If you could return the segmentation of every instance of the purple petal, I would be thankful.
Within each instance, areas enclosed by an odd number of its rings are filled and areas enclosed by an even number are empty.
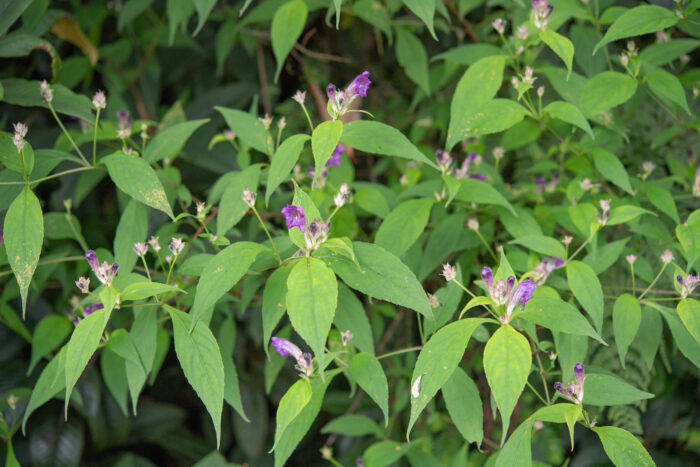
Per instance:
[[[489,290],[493,287],[493,276],[491,268],[487,267],[484,267],[481,272],[481,275],[482,279]]]
[[[583,386],[583,382],[585,377],[584,366],[580,363],[576,363],[574,366],[574,375],[577,382],[578,386],[582,388]]]
[[[293,205],[288,205],[283,208],[281,212],[285,217],[287,229],[288,227],[290,229],[296,226],[303,231],[306,226],[306,217],[301,207]]]
[[[344,152],[344,148],[342,146],[338,145],[337,145],[327,162],[326,161],[325,167],[332,166],[339,166],[342,153]]]
[[[364,71],[353,80],[347,88],[348,94],[353,95],[357,94],[363,97],[366,97],[368,89],[371,83],[369,79],[370,71]]]
[[[561,382],[556,382],[554,385],[554,389],[556,390],[568,398],[569,396],[568,392],[567,391]]]
[[[84,315],[87,316],[96,311],[104,308],[104,307],[101,303],[97,303],[88,306],[85,308]]]
[[[517,288],[522,290],[522,296],[521,294],[520,302],[522,305],[524,307],[531,297],[533,291],[536,289],[537,285],[533,282],[531,278],[528,278],[528,280],[520,283]]]
[[[271,339],[271,344],[278,352],[282,356],[291,356],[297,359],[302,355],[302,351],[294,344],[288,340],[283,338],[273,337]]]
[[[542,176],[538,176],[537,178],[536,176],[535,183],[537,185],[543,185],[547,183],[547,181],[546,177]]]
[[[336,86],[333,84],[328,84],[327,88],[326,89],[329,100],[333,100],[335,99],[336,91]]]
[[[564,262],[561,258],[555,257],[553,257],[551,258],[556,268],[563,266]]]
[[[474,179],[482,181],[486,180],[485,179],[485,175],[483,174],[468,174],[468,177]]]
[[[94,272],[97,272],[99,265],[98,260],[96,254],[93,250],[88,250],[85,256],[91,268]]]

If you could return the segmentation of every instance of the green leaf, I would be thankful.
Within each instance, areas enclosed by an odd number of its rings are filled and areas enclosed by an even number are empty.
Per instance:
[[[700,302],[691,298],[685,298],[678,303],[677,312],[681,320],[689,332],[694,338],[699,345],[700,343]]]
[[[654,303],[647,304],[660,311],[667,323],[672,335],[674,341],[681,353],[697,367],[700,368],[700,345],[688,331],[679,317],[676,311],[672,308],[664,307]]]
[[[603,445],[604,450],[612,462],[619,467],[650,467],[656,465],[651,457],[636,437],[624,429],[612,426],[592,428],[598,435]]]
[[[130,23],[140,15],[152,4],[154,0],[126,0],[123,4],[118,13],[117,29],[120,34],[123,30],[124,26]]]
[[[417,161],[424,163],[436,169],[438,167],[429,159],[397,129],[383,123],[369,120],[355,120],[344,125],[341,140],[345,144],[357,150],[369,153],[376,154],[394,156]]]
[[[227,247],[215,255],[206,267],[197,285],[195,298],[190,314],[192,318],[191,331],[201,316],[208,310],[243,277],[259,254],[268,249],[262,245],[251,242],[237,242]]]
[[[133,251],[134,243],[139,242],[143,242],[146,240],[148,231],[148,218],[149,211],[145,205],[133,199],[130,199],[120,217],[117,227],[114,240],[114,254],[115,262],[119,264],[119,270],[120,274],[130,273],[139,260],[139,256]]]
[[[531,438],[533,422],[533,418],[528,418],[516,428],[498,454],[494,467],[512,467],[510,466],[527,467],[532,466],[531,442]]]
[[[687,103],[685,92],[678,78],[670,73],[662,69],[657,69],[645,76],[645,80],[651,89],[659,98],[665,102],[670,102],[679,105],[690,117],[691,113]]]
[[[122,301],[133,300],[140,300],[164,293],[177,291],[185,293],[182,290],[175,286],[167,284],[147,281],[142,281],[140,282],[135,282],[128,285],[121,291],[120,296]]]
[[[287,280],[287,289],[286,304],[289,317],[292,325],[296,331],[311,347],[319,364],[322,374],[324,366],[324,353],[325,343],[332,324],[337,304],[337,281],[332,270],[320,260],[312,257],[298,261],[292,269]]]
[[[167,0],[166,5],[166,10],[168,18],[169,34],[169,40],[168,45],[172,46],[177,29],[182,23],[186,23],[190,17],[194,9],[193,4],[191,0]]]
[[[194,131],[211,120],[209,119],[199,119],[176,124],[158,132],[155,136],[148,144],[144,152],[143,157],[148,163],[153,163],[167,158],[171,160],[180,152],[187,141],[194,132]]]
[[[625,357],[628,349],[635,337],[641,323],[641,307],[637,298],[629,294],[623,294],[617,298],[614,305],[613,314],[613,328],[617,347],[619,355],[623,368],[625,367]]]
[[[278,406],[276,414],[276,423],[275,438],[273,446],[269,452],[274,451],[284,431],[295,418],[304,408],[310,402],[312,395],[312,389],[310,383],[304,379],[299,379],[290,387],[281,399]]]
[[[430,81],[428,65],[428,55],[421,41],[412,33],[402,28],[397,28],[396,54],[397,60],[404,69],[408,77],[416,84],[417,84],[426,95],[430,95]],[[429,3],[425,0],[420,0],[420,3]]]
[[[311,399],[288,426],[285,431],[281,435],[275,451],[275,467],[282,467],[290,456],[296,447],[310,428],[320,410],[325,393],[333,378],[337,374],[337,370],[327,372],[325,382],[317,378],[311,380],[312,391],[312,395]]]
[[[173,327],[176,354],[186,378],[204,404],[212,419],[216,433],[217,443],[217,450],[220,444],[221,430],[221,416],[223,408],[225,379],[224,374],[224,367],[218,343],[208,327],[203,322],[195,323],[193,317],[188,314],[169,306],[165,305],[165,309],[170,315]]]
[[[260,164],[255,164],[237,173],[230,177],[222,195],[219,205],[219,210],[217,214],[217,236],[225,236],[231,228],[235,226],[245,215],[250,209],[243,199],[243,192],[246,188],[255,193],[258,187],[260,172]]]
[[[607,179],[628,193],[633,194],[633,190],[630,184],[627,172],[624,166],[615,155],[605,150],[598,148],[592,148],[590,151],[592,155],[596,169]]]
[[[600,47],[616,40],[625,38],[638,36],[651,33],[668,28],[676,24],[678,19],[674,12],[669,9],[654,5],[642,5],[628,10],[618,17],[609,28],[604,36],[595,47],[593,51],[594,55]]]
[[[108,390],[117,403],[124,416],[129,416],[128,409],[128,385],[126,373],[126,362],[123,358],[107,347],[101,351],[100,358],[100,364],[103,381]]]
[[[309,221],[316,219],[322,219],[318,209],[310,196],[306,193],[294,182],[294,196],[291,204],[301,207],[306,216]],[[306,249],[304,235],[299,227],[295,226],[289,230],[289,236],[293,243],[302,249]]]
[[[644,214],[650,214],[656,216],[656,213],[633,205],[624,205],[612,209],[607,225],[616,225],[628,222]]]
[[[466,137],[472,137],[502,132],[510,128],[520,122],[529,113],[525,107],[515,101],[508,99],[500,99],[496,98],[482,105],[476,114],[466,123],[467,125],[463,130]]]
[[[66,347],[65,362],[65,383],[66,393],[64,410],[67,418],[68,407],[70,396],[75,385],[99,345],[117,299],[117,291],[111,287],[104,287],[99,295],[104,308],[93,312],[78,323]]]
[[[263,291],[262,308],[263,338],[263,346],[269,359],[269,343],[274,329],[286,311],[287,281],[293,265],[285,265],[275,270],[268,278]]]
[[[17,19],[21,16],[24,11],[32,2],[32,0],[0,0],[0,36],[3,36]]]
[[[512,412],[526,383],[532,361],[532,356],[530,346],[526,338],[509,325],[503,325],[490,338],[485,346],[483,358],[484,372],[501,415],[503,427],[502,442],[504,441],[507,434]]]
[[[457,367],[450,378],[442,387],[442,394],[444,398],[449,415],[457,428],[464,438],[470,443],[474,442],[480,446],[483,439],[483,408],[481,399],[476,385],[472,379],[459,367]]]
[[[3,233],[7,258],[18,284],[22,301],[23,319],[25,315],[29,286],[39,261],[44,234],[43,218],[39,200],[26,184],[20,193],[10,206],[5,216]]]
[[[405,443],[402,444],[394,441],[381,441],[372,445],[366,449],[362,456],[363,464],[364,467],[386,467],[395,464],[408,450],[409,446]]]
[[[266,132],[263,125],[257,117],[243,111],[216,106],[215,109],[222,114],[229,128],[235,133],[237,138],[244,142],[251,147],[265,154],[271,154],[270,146],[266,136]]]
[[[483,58],[495,55],[503,55],[503,51],[495,45],[482,43],[475,44],[467,44],[453,48],[432,57],[430,61],[443,60],[455,63],[461,65],[471,65]]]
[[[646,195],[649,200],[660,212],[665,214],[671,218],[676,224],[680,224],[679,214],[675,203],[673,197],[669,191],[663,188],[657,187],[649,187],[646,191]]]
[[[554,101],[547,105],[543,110],[548,113],[552,117],[558,119],[576,126],[587,132],[594,139],[594,134],[587,120],[579,108],[572,104],[562,101]]]
[[[645,63],[656,66],[664,66],[677,59],[684,54],[690,53],[700,46],[700,41],[695,39],[683,38],[674,38],[666,42],[658,42],[647,45],[640,51],[639,55]]]
[[[343,284],[339,282],[338,289],[338,309],[334,317],[334,326],[342,332],[347,330],[351,331],[353,335],[352,342],[359,350],[374,354],[375,351],[371,326],[363,305],[351,290]]]
[[[411,413],[407,433],[408,440],[410,432],[418,417],[426,406],[450,378],[461,360],[471,336],[475,329],[489,320],[478,318],[468,318],[448,324],[436,332],[424,346],[419,355],[414,368],[411,381],[412,388],[415,388],[417,379],[421,378],[418,390],[418,397],[411,396]]]
[[[605,406],[628,404],[641,400],[653,398],[654,394],[639,390],[622,379],[616,376],[608,374],[587,372],[584,384],[584,397],[583,401],[584,405]]]
[[[570,40],[550,29],[548,29],[539,32],[539,36],[542,41],[549,46],[549,48],[559,56],[565,64],[568,70],[567,79],[571,75],[574,53],[574,46]]]
[[[142,363],[137,349],[129,333],[123,329],[118,329],[110,334],[107,347],[125,360],[125,368],[128,386],[132,401],[132,409],[135,416],[137,411],[138,396],[146,381],[147,375]]]
[[[346,414],[332,420],[321,429],[321,433],[325,434],[330,433],[334,433],[346,436],[380,435],[382,431],[375,421],[366,416],[357,414]]]
[[[32,372],[35,366],[42,358],[47,356],[65,340],[70,335],[73,328],[72,322],[64,316],[54,314],[47,316],[39,322],[34,330],[29,368],[27,372],[28,376]]]
[[[446,149],[451,150],[456,143],[472,135],[472,122],[476,117],[481,108],[493,98],[502,85],[506,56],[489,56],[479,60],[469,67],[460,80],[455,91],[450,108],[450,120],[447,138]]]
[[[566,266],[566,273],[570,288],[577,300],[587,312],[593,321],[596,330],[600,333],[603,322],[603,310],[604,304],[602,288],[601,284],[596,274],[591,267],[584,263],[579,261],[571,261]]]
[[[372,297],[388,301],[417,311],[430,319],[433,315],[425,292],[412,271],[395,256],[379,246],[362,242],[353,242],[353,246],[360,268],[349,260],[338,257],[327,259],[328,264],[339,277],[349,286]]]
[[[51,84],[54,94],[52,105],[57,113],[63,114],[80,118],[92,124],[94,121],[94,117],[92,113],[93,106],[89,98],[83,95],[75,93],[68,88],[60,84]],[[1,80],[0,82],[4,88],[4,93],[3,102],[10,104],[28,107],[39,107],[48,109],[48,105],[42,99],[39,91],[40,85],[40,81],[36,80],[30,81],[22,79],[10,78]]]
[[[378,359],[373,355],[367,352],[361,352],[352,357],[349,363],[349,368],[350,374],[361,388],[374,400],[381,409],[385,420],[385,426],[388,426],[388,408],[389,398],[387,378]]]
[[[603,344],[605,343],[598,333],[594,330],[586,319],[575,307],[560,299],[537,296],[527,302],[524,312],[517,313],[516,317],[521,318],[547,328],[555,332],[560,332],[591,337]]]
[[[43,370],[34,386],[30,399],[24,414],[22,425],[22,430],[26,435],[26,423],[32,413],[38,408],[50,400],[65,388],[65,377],[64,379],[66,351],[67,346],[64,346],[51,360]]]
[[[197,12],[198,18],[198,23],[196,28],[192,35],[195,36],[200,32],[213,8],[217,2],[217,0],[193,0],[193,3]]]
[[[306,21],[308,13],[308,9],[305,3],[301,0],[293,0],[286,3],[277,9],[273,18],[270,32],[273,52],[277,63],[274,80],[277,82],[286,58],[303,31]]]
[[[425,230],[428,223],[431,210],[435,200],[423,198],[403,202],[392,211],[384,220],[377,231],[375,239],[375,243],[398,257],[407,251]]]
[[[314,130],[311,139],[312,151],[315,162],[315,166],[314,183],[323,170],[327,162],[338,144],[343,133],[343,123],[339,120],[321,122]]]
[[[689,225],[680,224],[676,226],[675,232],[680,244],[688,264],[688,268],[692,268],[700,257],[700,222],[696,222]]]
[[[297,161],[306,143],[310,138],[307,134],[297,134],[286,139],[279,146],[272,159],[268,175],[265,197],[266,206],[271,196],[275,190],[289,175]]]
[[[456,196],[458,200],[480,204],[488,204],[502,206],[506,208],[514,214],[516,213],[510,203],[505,199],[501,193],[490,184],[479,180],[468,178],[460,179],[461,187]]]
[[[566,258],[566,252],[561,242],[553,238],[542,235],[527,235],[510,241],[509,243],[521,245],[528,249],[544,255],[549,255],[561,258]]]
[[[434,30],[434,18],[436,6],[436,0],[401,0],[405,5],[425,23],[432,37],[436,40],[438,40]],[[397,35],[397,41],[399,40]]]
[[[175,219],[162,185],[154,169],[143,159],[137,156],[125,154],[120,151],[100,160],[107,166],[110,177],[118,188],[136,200],[165,213],[172,219]]]
[[[637,84],[636,80],[628,75],[617,72],[610,71],[606,71],[596,75],[588,81],[583,89],[580,106],[585,116],[591,117],[623,103],[630,99],[635,93],[637,88]]]

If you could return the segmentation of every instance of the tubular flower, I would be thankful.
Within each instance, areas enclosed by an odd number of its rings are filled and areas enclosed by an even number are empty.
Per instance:
[[[571,382],[565,387],[561,382],[557,382],[553,385],[556,390],[576,404],[581,404],[584,396],[584,386],[585,374],[583,365],[577,362],[574,366],[574,375],[577,382]]]
[[[180,255],[184,248],[184,243],[182,239],[180,238],[173,237],[170,244],[169,245],[169,249],[174,256],[176,257]]]
[[[113,280],[117,273],[118,269],[118,263],[109,264],[106,261],[101,264],[99,264],[96,254],[93,250],[89,250],[85,255],[91,268],[100,282],[107,286],[111,285]]]
[[[441,149],[437,149],[435,152],[436,159],[438,167],[442,173],[448,173],[450,169],[452,163],[452,159],[450,153]]]
[[[328,239],[328,235],[330,228],[330,222],[323,221],[316,219],[310,222],[304,232],[305,243],[307,251],[313,251],[317,249]]]
[[[534,282],[538,285],[544,284],[549,275],[556,269],[564,264],[563,260],[557,257],[552,257],[548,258],[543,258],[542,261],[535,266],[533,277],[534,277]]]
[[[148,250],[148,245],[144,242],[138,242],[134,243],[133,248],[134,252],[140,257],[144,257]]]
[[[533,292],[537,286],[530,277],[525,281],[520,282],[511,294],[507,303],[505,315],[501,316],[501,320],[504,324],[509,322],[515,308],[519,305],[524,308],[526,304],[530,299]]]
[[[456,269],[448,263],[444,263],[446,264],[443,264],[443,270],[442,274],[446,281],[449,282],[455,279],[456,277]]]
[[[546,0],[532,0],[533,16],[534,24],[540,31],[544,31],[546,28],[548,20],[552,12],[553,8],[553,4],[548,4]]]
[[[90,282],[89,278],[87,278],[83,276],[81,276],[75,283],[77,287],[81,292],[81,293],[85,294],[89,293],[89,286]]]
[[[100,303],[94,303],[96,304],[89,305],[86,307],[83,313],[86,317],[93,313],[94,312],[101,309],[104,309],[104,306]]]
[[[483,174],[470,174],[469,171],[470,168],[473,163],[478,163],[480,156],[476,152],[472,151],[466,156],[463,162],[459,169],[455,169],[454,174],[457,179],[468,178],[472,178],[477,179],[483,181],[485,178]]]
[[[329,84],[326,89],[328,98],[328,104],[327,109],[330,116],[335,120],[339,118],[350,110],[350,105],[357,96],[366,97],[368,89],[371,83],[369,76],[369,71],[365,71],[359,75],[349,84],[345,90],[338,90],[334,84]]]
[[[300,348],[288,340],[283,338],[273,337],[271,339],[271,344],[282,357],[292,356],[296,361],[295,368],[301,372],[303,376],[310,377],[313,373],[312,355],[308,353],[303,353]]]
[[[341,156],[344,151],[344,150],[343,146],[337,145],[327,162],[326,161],[325,167],[333,166],[337,166],[336,167],[340,165]]]
[[[681,298],[687,298],[691,294],[696,287],[700,285],[700,273],[694,275],[689,273],[684,279],[680,274],[676,278],[681,290]]]
[[[494,282],[492,269],[488,267],[484,267],[481,272],[482,279],[489,293],[492,300],[498,305],[506,305],[506,311],[500,318],[501,322],[505,324],[510,321],[512,313],[518,305],[524,306],[530,300],[532,293],[537,286],[531,279],[521,282],[515,287],[515,276],[509,276],[505,282],[501,280]]]
[[[289,230],[294,227],[298,227],[301,231],[305,230],[307,221],[306,217],[301,207],[293,205],[288,205],[283,208],[281,212],[285,217],[286,225]]]

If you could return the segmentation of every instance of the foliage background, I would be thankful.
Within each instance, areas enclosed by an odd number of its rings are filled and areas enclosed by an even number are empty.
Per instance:
[[[7,79],[48,80],[90,97],[100,88],[106,91],[108,105],[102,117],[107,128],[115,128],[118,110],[127,108],[136,120],[135,135],[142,121],[152,122],[151,135],[185,121],[207,119],[158,171],[175,212],[194,211],[194,200],[208,200],[220,176],[268,159],[257,150],[235,148],[222,137],[227,126],[216,106],[241,109],[254,115],[286,118],[285,136],[309,131],[303,111],[291,98],[297,90],[307,90],[307,107],[315,123],[327,119],[325,85],[346,83],[363,70],[371,71],[372,87],[361,105],[379,121],[397,128],[430,159],[446,140],[454,91],[464,71],[480,57],[502,52],[502,43],[490,24],[497,18],[507,18],[509,45],[518,46],[510,27],[530,21],[531,2],[467,0],[435,2],[434,39],[424,21],[408,6],[422,3],[394,0],[307,0],[308,16],[300,37],[275,78],[277,63],[270,42],[271,20],[284,1],[26,1],[0,0],[0,11],[22,8],[15,23],[4,16],[0,23],[9,34],[0,39],[0,82],[5,87],[0,126],[10,134],[12,122],[28,122],[32,147],[72,150],[48,111],[13,99]],[[698,159],[696,87],[700,76],[696,68],[700,13],[696,12],[666,31],[675,46],[643,54],[661,42],[653,33],[634,39],[647,68],[660,66],[679,79],[688,113],[674,96],[642,84],[621,107],[589,118],[597,139],[560,121],[527,119],[505,131],[470,140],[456,152],[479,151],[487,181],[548,235],[559,239],[577,223],[570,215],[571,198],[583,197],[577,184],[587,176],[601,187],[590,200],[596,208],[600,193],[613,196],[614,205],[637,205],[656,213],[604,230],[584,253],[594,263],[604,289],[606,321],[601,337],[611,345],[586,344],[585,363],[616,375],[655,398],[597,410],[598,419],[636,434],[659,466],[685,466],[700,462],[698,414],[698,342],[691,339],[683,349],[666,324],[656,353],[640,335],[631,344],[624,369],[619,358],[611,318],[615,299],[632,284],[626,254],[636,253],[637,288],[647,287],[661,267],[660,253],[670,247],[686,273],[698,270],[673,235],[699,205],[692,191]],[[248,275],[218,307],[212,330],[218,336],[224,321],[235,328],[234,356],[247,423],[227,404],[223,413],[220,458],[211,419],[185,378],[172,346],[158,373],[139,396],[138,415],[124,414],[104,383],[96,357],[76,387],[82,397],[64,421],[61,399],[48,402],[31,417],[25,437],[18,431],[12,438],[15,454],[23,465],[190,465],[206,457],[202,465],[232,462],[271,466],[276,406],[298,375],[277,356],[267,362],[260,316],[264,275]],[[320,447],[332,444],[338,462],[350,466],[372,446],[394,449],[398,444],[378,445],[379,440],[404,443],[415,352],[381,360],[389,382],[390,423],[385,430],[379,409],[369,397],[348,398],[355,385],[336,377],[327,392],[321,413],[290,460],[290,465],[322,465]],[[72,313],[73,281],[88,268],[82,261],[58,261],[37,268],[24,322],[17,287],[5,258],[0,264],[0,395],[0,408],[9,426],[20,417],[45,361],[28,374],[34,329],[47,315]],[[419,419],[399,465],[483,465],[497,449],[501,426],[480,359],[488,334],[471,343],[460,365],[474,380],[483,400],[484,434],[490,443],[468,445],[454,426],[440,396]],[[368,182],[374,188],[335,218],[332,233],[371,243],[385,215],[376,203],[395,208],[403,191],[436,177],[432,169],[402,159],[377,156],[348,148],[340,166],[331,170],[325,200],[341,182]],[[85,244],[109,256],[128,200],[101,171],[66,176],[35,186],[44,213],[63,213],[68,198]],[[591,56],[593,47],[621,12],[641,2],[602,0],[556,0],[550,25],[574,44],[573,79],[589,80],[610,67],[626,74],[618,59],[627,42],[620,40]],[[569,451],[568,433],[559,425],[547,424],[533,435],[532,456],[545,465],[610,465],[594,433],[577,429],[574,451]],[[377,355],[422,344],[414,311],[362,296]],[[473,211],[469,202],[460,203],[463,212],[478,215],[488,245],[504,245],[516,272],[527,272],[541,256],[506,243],[528,230],[492,205]],[[461,224],[453,248],[440,258],[459,265],[463,284],[470,285],[484,265],[496,266],[478,237]],[[448,210],[436,205],[427,230],[401,259],[413,269],[427,291],[448,290],[434,260],[423,266],[424,247]],[[543,69],[563,66],[559,57],[538,43],[518,59],[533,64],[546,103],[565,93],[566,85]],[[45,216],[46,239],[41,259],[81,257],[84,251],[58,215],[51,225]],[[615,154],[631,179],[633,193],[626,194],[587,158],[574,153],[599,144]],[[379,435],[339,436],[323,432],[322,426],[351,409],[376,421]],[[194,220],[171,224],[163,213],[151,212],[147,229],[165,241],[178,229],[197,250],[213,252],[211,246],[192,237],[200,230]],[[286,234],[280,210],[293,199],[289,183],[259,210],[276,235]],[[230,240],[266,240],[254,216],[247,215],[229,233]],[[533,413],[540,401],[526,389],[515,409],[511,430]],[[79,119],[62,117],[67,128],[90,148],[92,127]],[[534,177],[551,176],[559,169],[562,178],[553,193],[537,194]],[[654,197],[640,176],[642,161],[654,161],[653,186],[665,193]],[[17,194],[13,187],[0,186],[0,212],[6,210]],[[119,149],[120,142],[105,135],[99,146],[101,156]],[[671,267],[658,282],[658,290],[675,292]],[[112,328],[130,327],[131,315],[122,311],[113,316]],[[549,385],[562,378],[559,362],[551,362]],[[498,167],[490,153],[495,146],[505,147],[506,155]],[[501,94],[515,100],[508,69]],[[540,355],[558,350],[550,337],[544,337]],[[20,409],[9,410],[8,394],[20,395]],[[309,147],[301,155],[302,169],[314,162]],[[567,291],[564,273],[558,273],[553,287]],[[654,1],[671,12],[674,1]],[[182,282],[194,296],[196,280]],[[682,2],[692,12],[698,2]],[[2,181],[13,180],[5,168]],[[458,48],[478,42],[477,48]]]

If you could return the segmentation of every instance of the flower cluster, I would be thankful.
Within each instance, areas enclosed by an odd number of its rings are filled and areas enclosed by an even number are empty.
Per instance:
[[[365,71],[359,75],[347,86],[345,90],[338,90],[334,84],[329,84],[326,89],[328,100],[328,104],[327,109],[330,116],[335,120],[341,117],[350,110],[350,106],[357,96],[366,97],[368,89],[371,83],[369,76],[369,71]]]
[[[112,282],[118,271],[118,264],[116,263],[110,264],[105,261],[101,264],[99,262],[95,252],[93,250],[89,250],[85,256],[92,270],[102,284],[107,286],[111,286]],[[83,289],[78,285],[82,292]],[[82,278],[77,281],[80,282]],[[89,286],[89,280],[87,284]]]
[[[17,148],[18,152],[21,153],[24,148],[25,144],[25,140],[24,139],[28,131],[28,126],[20,122],[13,125],[14,128],[13,143]]]
[[[553,174],[552,179],[548,181],[546,177],[540,176],[535,178],[535,185],[537,193],[541,195],[545,190],[548,194],[554,191],[558,183],[560,174],[557,170]]]
[[[48,104],[52,102],[53,98],[53,90],[45,79],[40,84],[40,93],[43,101]]]
[[[499,318],[504,325],[509,322],[513,312],[518,305],[524,306],[530,300],[531,296],[537,285],[529,277],[526,281],[522,281],[515,287],[515,276],[509,276],[505,282],[501,280],[494,282],[492,270],[488,267],[484,267],[481,272],[481,277],[489,293],[492,300],[498,305],[506,305],[506,312]]]
[[[643,172],[640,177],[644,180],[646,180],[656,168],[656,166],[654,162],[650,161],[646,161],[642,163],[642,168]]]
[[[347,203],[352,201],[350,191],[348,185],[344,182],[340,187],[338,193],[334,197],[334,202],[337,207],[341,207]]]
[[[472,164],[477,165],[481,164],[481,156],[473,151],[469,152],[459,168],[451,168],[453,159],[448,151],[444,151],[438,148],[435,152],[438,167],[443,174],[448,174],[452,173],[457,179],[467,178],[473,178],[483,181],[486,177],[482,174],[474,174],[468,173]]]
[[[117,112],[118,124],[118,137],[121,139],[126,139],[130,137],[132,129],[133,122],[133,118],[129,115],[127,111],[122,109]]]
[[[330,222],[317,219],[309,222],[301,207],[293,205],[287,205],[282,209],[282,213],[285,217],[287,228],[297,227],[304,233],[305,246],[308,253],[317,249],[328,239],[328,235],[330,228]]]
[[[574,375],[577,382],[570,382],[566,388],[561,382],[557,382],[553,385],[555,389],[573,402],[580,405],[582,402],[584,395],[584,383],[585,377],[584,368],[581,363],[576,363],[574,366]]]
[[[610,215],[610,199],[604,199],[600,201],[600,206],[603,213],[597,213],[596,216],[598,221],[602,226],[606,225],[609,219]]]
[[[309,378],[313,373],[312,355],[308,353],[304,353],[300,348],[288,340],[283,338],[273,337],[271,339],[271,344],[282,357],[292,356],[297,362],[295,366],[296,369],[301,372],[301,376]]]
[[[533,275],[534,281],[537,285],[543,285],[550,274],[556,269],[560,267],[564,264],[563,260],[557,257],[552,257],[548,258],[544,257],[541,262],[536,265],[534,271]]]
[[[498,18],[494,20],[491,24],[493,28],[499,35],[503,35],[505,33],[505,29],[507,22],[507,21],[501,18]]]
[[[553,9],[553,5],[546,2],[546,0],[532,0],[533,16],[533,20],[536,27],[541,31],[545,30]]]
[[[93,98],[92,102],[94,107],[98,110],[105,109],[106,107],[106,97],[104,91],[100,90],[98,91],[97,91]]]
[[[681,290],[681,298],[687,298],[691,294],[696,287],[700,285],[700,273],[694,275],[689,273],[684,279],[680,274],[676,278]]]
[[[249,208],[253,208],[255,204],[256,200],[256,193],[251,191],[251,190],[247,188],[245,189],[244,189],[242,198],[243,200]]]

